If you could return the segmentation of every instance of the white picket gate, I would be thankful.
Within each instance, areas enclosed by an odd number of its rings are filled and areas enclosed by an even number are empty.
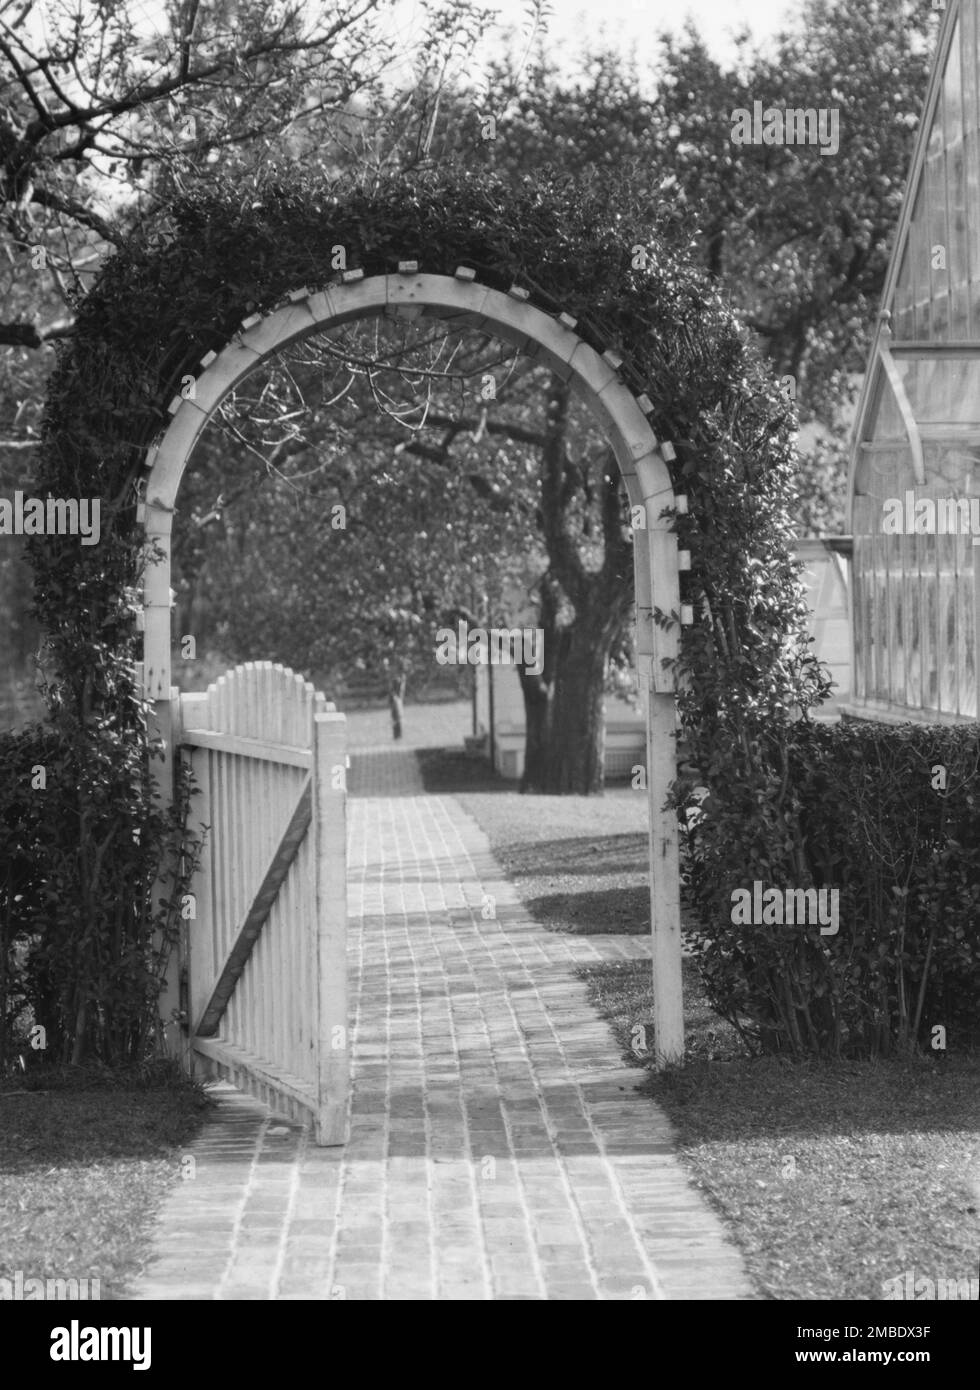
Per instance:
[[[295,1119],[311,1120],[318,1145],[344,1143],[348,1081],[346,842],[346,720],[308,681],[282,666],[261,662],[237,666],[201,694],[181,694],[176,741],[190,760],[200,792],[192,798],[188,824],[199,833],[205,824],[204,849],[192,886],[194,914],[184,925],[181,958],[192,1058],[206,1073],[224,1078]]]

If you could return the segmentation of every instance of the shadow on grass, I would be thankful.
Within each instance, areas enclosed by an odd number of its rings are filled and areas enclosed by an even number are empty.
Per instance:
[[[46,1166],[90,1165],[121,1158],[155,1159],[185,1141],[198,1127],[212,1105],[203,1088],[166,1065],[159,1070],[129,1069],[118,1073],[97,1068],[39,1067],[0,1082],[0,1174],[23,1173]]]
[[[468,756],[465,752],[452,748],[419,748],[415,752],[426,793],[448,795],[467,792],[514,792],[519,790],[518,779],[506,779],[496,774],[485,760]]]
[[[632,934],[649,935],[650,900],[648,887],[643,886],[580,891],[525,898],[527,911],[543,926],[575,935]]]
[[[208,1102],[192,1094],[155,1093],[123,1091],[97,1091],[74,1094],[31,1092],[0,1096],[0,1173],[25,1173],[37,1169],[89,1165],[119,1158],[156,1159],[184,1141],[196,1129],[208,1107]]]

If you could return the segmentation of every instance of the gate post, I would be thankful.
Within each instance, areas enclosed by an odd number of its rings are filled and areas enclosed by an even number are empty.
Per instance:
[[[171,685],[171,592],[170,537],[172,513],[156,504],[140,502],[138,509],[139,519],[143,521],[146,539],[144,553],[142,623],[143,637],[142,694],[152,702],[148,723],[148,740],[160,743],[164,757],[151,761],[153,783],[163,807],[173,804],[180,732],[179,691]],[[184,1051],[183,1029],[175,1018],[181,1007],[179,946],[168,964],[166,987],[159,1000],[160,1017],[163,1021],[163,1047],[168,1056],[179,1057]],[[154,886],[153,901],[157,900],[168,883],[162,876]]]
[[[313,763],[317,925],[315,1003],[317,1014],[317,1105],[314,1140],[321,1146],[343,1145],[346,1139],[350,1047],[348,1014],[347,909],[346,717],[338,712],[314,714]]]

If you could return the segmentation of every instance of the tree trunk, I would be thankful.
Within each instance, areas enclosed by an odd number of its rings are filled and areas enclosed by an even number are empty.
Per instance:
[[[550,725],[545,767],[545,791],[552,794],[597,794],[603,791],[605,731],[603,699],[607,653],[599,636],[580,620],[562,633],[552,698]]]
[[[528,674],[519,666],[518,673],[521,681],[525,714],[525,740],[524,769],[520,785],[520,793],[545,790],[552,702],[552,688],[541,675]]]
[[[526,726],[525,755],[521,790],[549,794],[598,794],[603,790],[605,729],[604,712],[604,683],[610,638],[582,620],[565,629],[545,629],[545,651],[553,653],[542,676],[530,675],[519,669],[524,699]]]
[[[403,674],[391,679],[389,683],[389,707],[392,720],[394,741],[400,740],[402,736],[403,714],[403,705],[406,682],[406,676]]]

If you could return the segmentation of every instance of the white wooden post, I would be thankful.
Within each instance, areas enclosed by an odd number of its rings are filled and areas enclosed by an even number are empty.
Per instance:
[[[151,742],[160,744],[164,755],[162,760],[156,755],[150,764],[153,786],[163,806],[168,808],[173,803],[176,769],[177,740],[179,736],[179,693],[175,687],[167,691],[168,698],[154,700],[148,720],[148,736]],[[163,1045],[166,1056],[177,1057],[182,1052],[184,1043],[183,1034],[179,1024],[173,1021],[173,1012],[180,1009],[179,952],[174,950],[168,962],[166,987],[159,997],[159,1014],[164,1023]],[[173,884],[162,875],[153,886],[152,900],[155,904]]]
[[[209,938],[212,931],[210,898],[211,886],[211,854],[210,831],[205,834],[198,827],[211,824],[211,780],[206,749],[189,749],[191,766],[197,780],[197,792],[191,799],[189,821],[191,831],[203,840],[201,859],[190,890],[195,894],[194,917],[182,923],[180,932],[181,974],[186,974],[186,987],[183,993],[183,1004],[187,1011],[185,1041],[185,1066],[192,1075],[200,1072],[200,1066],[195,1064],[192,1033],[207,1000],[206,991],[209,981],[202,970],[195,971],[195,958],[200,961],[201,949],[193,950],[192,934],[196,943]],[[208,701],[206,693],[181,694],[175,687],[172,702],[180,737],[188,730],[207,727]]]
[[[314,811],[316,874],[317,947],[316,1005],[317,1009],[317,1107],[315,1129],[316,1144],[324,1146],[345,1144],[350,1050],[347,974],[346,716],[329,712],[314,715]]]
[[[647,501],[647,528],[634,531],[634,565],[637,601],[636,641],[638,672],[647,710],[647,788],[650,824],[649,851],[655,1066],[662,1068],[667,1062],[683,1060],[684,1038],[678,825],[676,811],[663,808],[676,773],[676,745],[675,680],[672,672],[663,668],[662,660],[677,655],[680,628],[660,629],[653,621],[654,605],[665,612],[680,611],[676,536],[659,525],[659,513],[667,502],[661,497]]]
[[[658,1068],[668,1062],[683,1060],[684,1036],[678,830],[676,811],[662,809],[676,772],[675,701],[673,694],[658,693],[647,687],[647,771],[650,812],[650,879],[655,1060]]]

